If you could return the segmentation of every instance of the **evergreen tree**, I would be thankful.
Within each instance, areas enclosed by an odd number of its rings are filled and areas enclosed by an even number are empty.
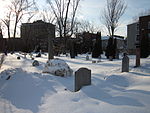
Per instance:
[[[115,37],[113,47],[113,57],[115,60],[116,56],[117,44],[117,39]]]
[[[110,56],[113,56],[114,51],[113,47],[114,49],[113,44],[113,38],[111,36],[108,40],[108,44],[107,44],[105,56],[106,56],[108,60]]]
[[[92,58],[97,58],[103,53],[102,50],[101,36],[101,33],[97,33],[96,42],[92,51]]]

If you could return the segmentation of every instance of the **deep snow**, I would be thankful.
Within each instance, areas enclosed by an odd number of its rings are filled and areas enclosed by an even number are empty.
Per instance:
[[[72,59],[68,57],[62,56],[57,58],[65,60],[74,72],[81,67],[86,67],[92,71],[92,85],[84,87],[78,92],[73,92],[74,88],[73,86],[74,82],[74,76],[68,77],[60,77],[49,74],[42,73],[44,66],[47,61],[47,56],[43,54],[41,58],[34,58],[40,62],[40,66],[36,67],[32,67],[32,61],[29,55],[25,59],[20,53],[15,53],[14,55],[8,54],[0,70],[0,113],[150,113],[150,108],[149,110],[150,102],[150,57],[146,59],[141,59],[141,67],[133,68],[135,63],[135,56],[130,56],[130,72],[121,73],[121,59],[119,60],[109,61],[103,57],[101,62],[97,63],[92,63],[92,61],[86,61],[86,55],[79,55],[76,59]],[[21,60],[17,60],[17,56],[21,56]]]

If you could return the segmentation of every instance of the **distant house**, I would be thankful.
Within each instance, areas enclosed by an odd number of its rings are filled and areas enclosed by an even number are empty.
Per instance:
[[[143,43],[141,42],[143,39],[148,41],[146,42],[148,43],[146,49],[147,47],[147,52],[148,50],[150,55],[150,15],[146,15],[148,16],[143,16],[139,17],[139,21],[138,22],[127,25],[127,47],[129,54],[135,54],[136,50],[136,44],[140,44],[141,47],[139,48],[143,49]]]
[[[127,25],[127,49],[129,54],[135,54],[136,50],[137,36],[139,35],[138,26],[139,28],[139,23],[137,22],[135,23],[134,23]]]
[[[0,29],[0,51],[4,51],[6,49],[9,51],[19,51],[30,52],[34,50],[37,46],[43,51],[48,51],[48,39],[49,35],[53,35],[54,39],[55,37],[55,25],[51,24],[52,23],[47,23],[40,20],[36,21],[32,23],[23,23],[21,26],[21,37],[19,38],[9,38],[11,39],[6,38],[2,38],[1,34],[2,32]]]
[[[139,37],[138,35],[137,40],[139,40],[141,52],[139,53],[141,53],[141,57],[146,57],[150,55],[150,15],[146,16],[139,17]]]
[[[82,33],[80,33],[75,36],[77,37],[75,38],[80,39],[80,43],[81,47],[80,48],[82,52],[83,53],[92,52],[93,47],[95,40],[96,42],[97,34],[93,33],[85,32]]]
[[[125,41],[124,37],[115,35],[114,38],[118,39],[117,40],[117,48],[120,52],[121,51],[123,50],[125,45]],[[105,52],[108,42],[109,36],[102,36],[102,48]]]
[[[21,26],[21,37],[23,41],[26,51],[33,51],[36,47],[39,48],[43,51],[47,51],[48,49],[48,41],[49,31],[53,33],[54,35],[55,33],[55,25],[54,25],[50,23],[43,22],[42,20],[37,20],[39,21],[36,21],[32,23],[23,23]],[[53,37],[55,38],[55,34]]]
[[[93,33],[85,32],[81,34],[79,34],[78,33],[77,38],[80,38],[83,42],[82,46],[85,47],[82,49],[86,52],[89,51],[87,52],[91,52],[93,48],[94,43],[97,37],[97,34]],[[117,40],[117,49],[120,51],[122,51],[125,45],[125,42],[124,37],[120,36],[114,35],[114,38],[118,39]],[[106,49],[109,37],[110,36],[101,36],[102,44],[102,50],[105,51]]]

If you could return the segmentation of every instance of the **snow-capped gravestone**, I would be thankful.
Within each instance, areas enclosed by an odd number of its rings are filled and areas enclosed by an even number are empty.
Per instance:
[[[124,56],[122,60],[122,72],[129,72],[129,58],[126,54],[125,52],[124,55]]]
[[[82,86],[91,85],[91,70],[90,70],[86,68],[81,68],[75,72],[75,92],[79,91],[82,87]]]
[[[63,77],[70,76],[73,74],[73,70],[69,67],[67,63],[63,60],[56,58],[57,59],[52,59],[48,61],[47,62],[43,71],[43,73],[49,73],[54,75]]]
[[[20,60],[20,57],[18,55],[17,59]]]

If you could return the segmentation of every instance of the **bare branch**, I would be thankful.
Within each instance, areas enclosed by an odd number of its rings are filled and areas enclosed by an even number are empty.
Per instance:
[[[119,20],[124,13],[126,8],[127,8],[127,5],[125,4],[123,0],[107,0],[107,5],[103,12],[102,18],[103,22],[103,23],[106,27],[109,33],[109,35],[113,37],[115,31],[118,26]]]

